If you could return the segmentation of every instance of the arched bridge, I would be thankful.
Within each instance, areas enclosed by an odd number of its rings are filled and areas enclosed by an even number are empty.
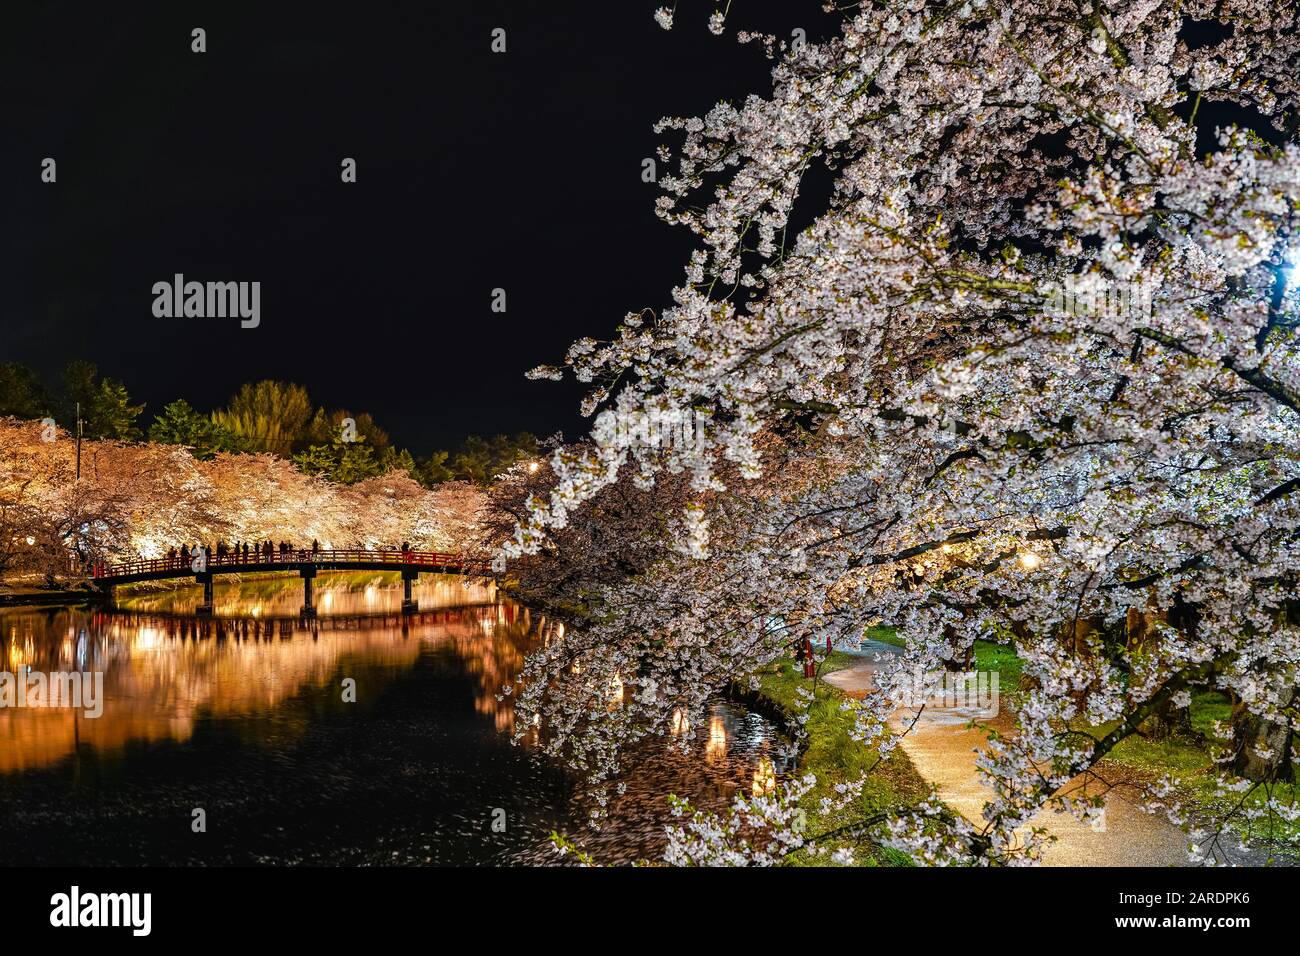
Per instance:
[[[304,581],[303,614],[314,615],[313,581],[319,571],[395,571],[401,573],[404,585],[403,613],[413,613],[419,610],[412,594],[412,584],[420,573],[454,574],[487,576],[492,573],[490,561],[461,554],[428,551],[343,549],[249,550],[234,549],[228,552],[187,559],[179,556],[137,560],[120,564],[95,564],[92,577],[97,584],[107,588],[146,581],[191,577],[204,587],[204,598],[197,613],[210,614],[213,608],[213,580],[216,575],[275,572],[297,572]]]

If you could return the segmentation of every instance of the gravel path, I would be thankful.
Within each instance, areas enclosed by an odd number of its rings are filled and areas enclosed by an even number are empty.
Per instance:
[[[1032,820],[1032,825],[1045,827],[1057,840],[1045,850],[1043,863],[1052,866],[1187,866],[1187,835],[1163,818],[1142,812],[1125,794],[1112,790],[1107,796],[1104,828],[1085,825],[1070,814],[1043,810]],[[987,720],[995,715],[970,709],[942,711],[927,710],[902,740],[902,747],[923,777],[935,785],[943,801],[977,825],[982,825],[981,811],[993,793],[981,780],[976,769],[977,752],[986,746],[985,732],[970,726],[972,719]],[[897,646],[866,640],[854,666],[827,675],[826,680],[857,698],[874,690],[874,673],[884,665],[887,655],[899,653]],[[1237,862],[1248,863],[1255,861],[1245,858]]]

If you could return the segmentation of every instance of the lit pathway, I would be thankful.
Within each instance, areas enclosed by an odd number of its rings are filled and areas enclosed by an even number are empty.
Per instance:
[[[1052,866],[1187,866],[1186,835],[1166,820],[1143,812],[1122,794],[1112,791],[1107,798],[1104,833],[1080,822],[1072,814],[1041,810],[1031,825],[1045,827],[1057,840],[1044,851],[1043,864]],[[969,726],[971,719],[983,717],[978,711],[926,712],[902,741],[902,746],[922,777],[934,784],[944,802],[977,825],[982,825],[981,811],[993,792],[983,784],[976,770],[976,751],[986,746],[985,734]],[[896,646],[866,640],[855,666],[826,675],[826,681],[857,697],[874,690],[873,673],[883,664],[874,658],[900,651]]]

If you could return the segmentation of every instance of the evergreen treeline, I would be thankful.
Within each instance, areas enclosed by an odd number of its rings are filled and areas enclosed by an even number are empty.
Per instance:
[[[66,365],[56,389],[49,389],[32,370],[18,363],[0,363],[0,415],[32,419],[49,417],[71,431],[80,412],[83,435],[88,438],[154,442],[187,446],[199,459],[210,459],[218,453],[269,452],[292,460],[304,472],[348,484],[401,469],[427,487],[454,479],[485,485],[520,461],[539,455],[537,438],[525,432],[486,439],[470,435],[456,451],[438,451],[418,460],[406,449],[397,448],[369,413],[314,406],[304,386],[272,380],[243,384],[226,405],[207,414],[196,410],[183,397],[166,405],[143,427],[145,404],[133,403],[124,383],[100,375],[94,363],[78,360]]]

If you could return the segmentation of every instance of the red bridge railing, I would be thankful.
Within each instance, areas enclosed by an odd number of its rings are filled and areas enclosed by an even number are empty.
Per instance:
[[[370,564],[379,563],[405,566],[454,568],[467,573],[490,573],[491,561],[458,553],[408,550],[325,549],[298,549],[286,551],[275,550],[271,551],[230,551],[220,555],[208,553],[206,570],[227,570],[256,565],[260,571],[277,564],[288,567],[306,564]],[[180,556],[138,560],[117,564],[96,563],[93,568],[94,579],[111,578],[172,571],[181,574],[194,573],[192,554],[189,560]]]

